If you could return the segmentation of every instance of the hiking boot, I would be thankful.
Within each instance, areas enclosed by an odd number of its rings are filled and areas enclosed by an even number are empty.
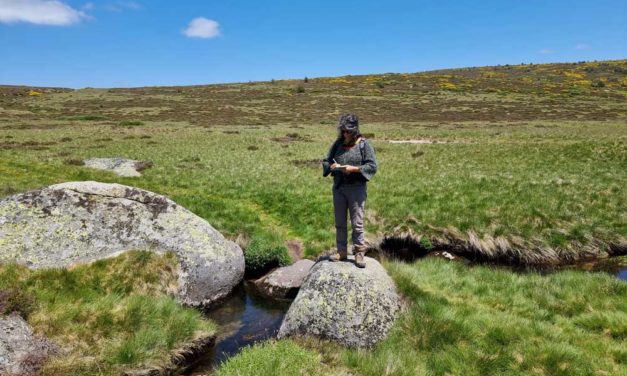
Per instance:
[[[365,268],[366,265],[364,257],[365,257],[365,252],[357,252],[355,256],[355,265],[360,268]]]
[[[365,261],[364,259],[367,248],[365,245],[354,245],[353,248],[353,252],[355,255],[355,265],[360,268],[365,268]]]
[[[342,251],[338,250],[330,255],[329,256],[329,260],[334,262],[341,261],[346,261],[347,259],[347,251],[345,250]]]

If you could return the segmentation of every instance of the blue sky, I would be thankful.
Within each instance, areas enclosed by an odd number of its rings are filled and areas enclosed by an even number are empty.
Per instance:
[[[617,59],[627,58],[627,0],[568,1],[446,1],[377,1],[211,0],[199,1],[133,0],[98,0],[86,1],[64,0],[0,0],[0,84],[75,87],[119,87],[165,85],[182,85],[392,72],[415,72],[442,68],[508,64]]]

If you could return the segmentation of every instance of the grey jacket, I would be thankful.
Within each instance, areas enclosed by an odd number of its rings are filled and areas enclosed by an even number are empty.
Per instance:
[[[366,184],[375,174],[378,167],[374,149],[369,141],[362,138],[361,142],[364,145],[357,144],[349,149],[345,148],[340,140],[336,140],[331,146],[326,158],[322,160],[323,174],[324,177],[332,174],[334,178],[334,187],[338,187],[345,184]],[[333,158],[338,164],[345,165],[351,165],[360,167],[360,173],[345,174],[339,171],[335,172],[331,171],[330,166],[334,163]]]

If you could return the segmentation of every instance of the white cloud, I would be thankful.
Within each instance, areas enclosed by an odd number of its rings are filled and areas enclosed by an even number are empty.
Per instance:
[[[544,48],[538,51],[541,54],[550,54],[554,52],[554,51],[548,48]]]
[[[104,6],[104,9],[114,12],[121,12],[125,10],[139,10],[143,8],[141,4],[135,1],[116,1],[118,2],[110,3]]]
[[[575,46],[575,49],[580,50],[589,49],[590,47],[590,45],[584,43],[580,43]]]
[[[0,23],[12,23],[23,22],[44,25],[64,26],[77,23],[88,17],[83,11],[79,11],[60,1],[54,0],[0,0]]]
[[[188,26],[183,32],[187,37],[194,38],[212,38],[220,35],[219,24],[218,22],[202,17],[199,17],[192,20]]]

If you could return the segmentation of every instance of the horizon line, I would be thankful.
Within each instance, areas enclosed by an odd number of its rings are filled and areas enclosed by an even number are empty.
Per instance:
[[[301,78],[284,78],[276,79],[272,78],[267,80],[219,82],[192,84],[170,85],[158,85],[132,86],[92,86],[76,87],[54,86],[41,86],[26,84],[6,84],[0,83],[0,87],[30,88],[53,89],[77,90],[92,89],[102,90],[109,89],[130,89],[153,88],[176,87],[194,87],[205,86],[228,85],[241,85],[255,83],[294,81],[301,81],[305,78],[314,80],[317,79],[347,77],[356,77],[372,75],[405,74],[418,74],[450,70],[489,68],[509,66],[538,65],[580,64],[581,63],[604,62],[614,62],[627,60],[627,57],[623,58],[602,60],[589,60],[563,61],[543,63],[524,62],[513,64],[507,63],[503,64],[457,67],[448,67],[408,72],[386,72],[359,74],[347,74],[331,76],[304,76]]]

